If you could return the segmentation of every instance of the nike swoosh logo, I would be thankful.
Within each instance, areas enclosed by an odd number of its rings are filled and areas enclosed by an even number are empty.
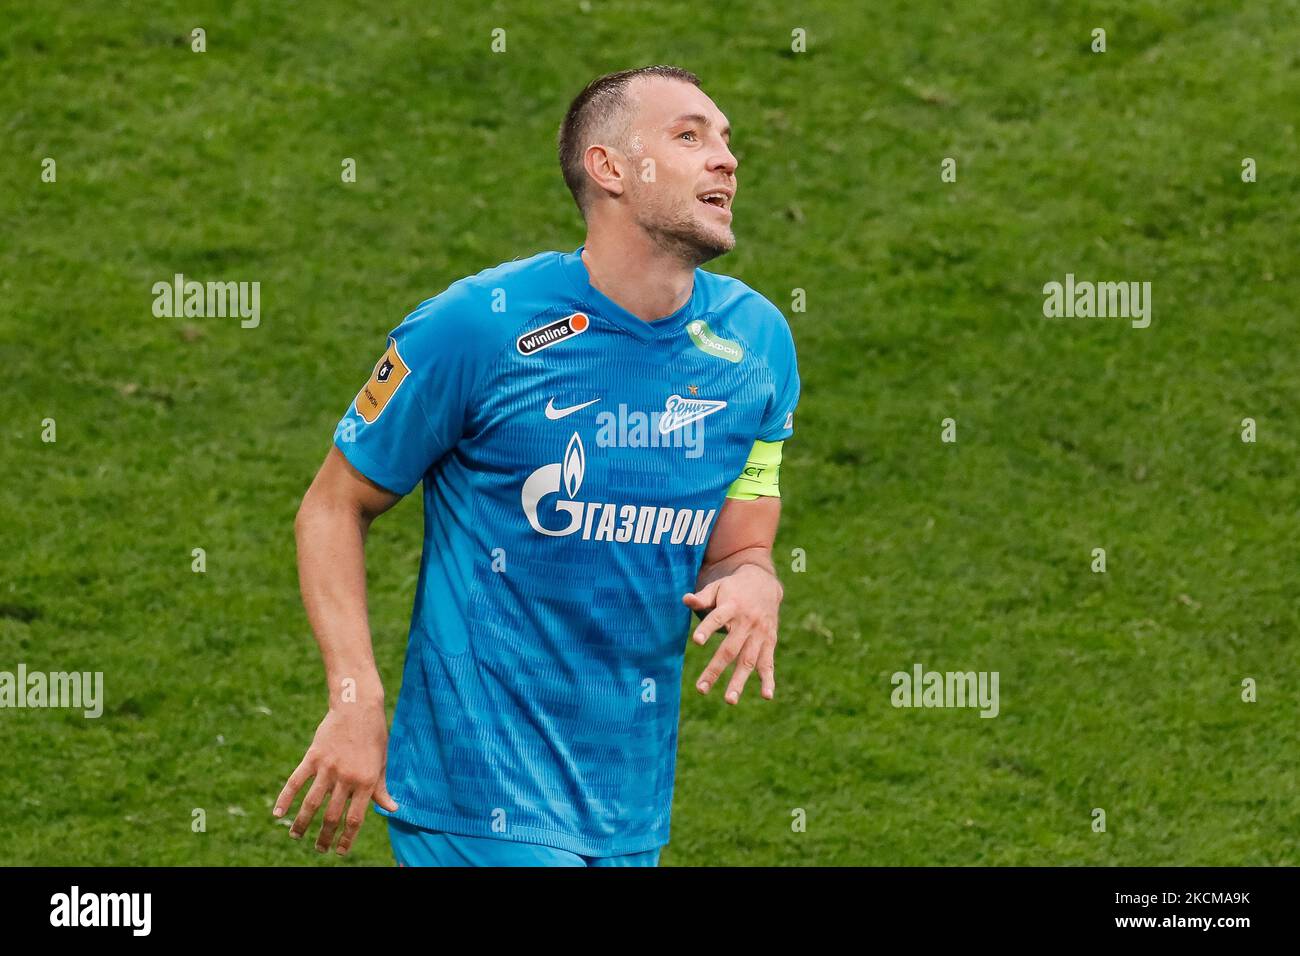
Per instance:
[[[558,409],[553,407],[553,398],[548,400],[545,410],[546,417],[551,420],[557,420],[589,406],[599,401],[599,398],[580,404]]]

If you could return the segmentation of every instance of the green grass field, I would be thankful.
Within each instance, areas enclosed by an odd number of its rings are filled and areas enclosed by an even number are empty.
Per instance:
[[[805,390],[783,470],[784,515],[775,555],[787,586],[773,703],[750,688],[737,709],[689,688],[711,652],[688,647],[673,828],[663,865],[1216,865],[1300,863],[1297,408],[1300,7],[1294,2],[932,2],[706,5],[672,2],[425,4],[179,4],[169,1],[41,9],[9,2],[0,16],[0,344],[8,392],[0,499],[0,669],[104,671],[106,703],[98,721],[60,710],[0,709],[0,864],[388,865],[384,824],[372,813],[350,858],[322,857],[271,818],[271,804],[325,712],[323,669],[297,595],[292,520],[340,416],[403,315],[459,277],[516,257],[581,245],[583,228],[559,175],[553,136],[570,98],[597,73],[663,61],[693,69],[732,123],[740,163],[735,252],[706,267],[744,279],[788,314]],[[421,543],[418,495],[376,523],[369,550],[371,619],[390,706],[395,702]],[[261,321],[154,318],[151,286],[180,272],[191,278],[261,282]],[[1001,713],[891,707],[891,673],[925,669],[1000,672]],[[1042,286],[1065,277],[1152,283],[1153,320],[1044,318]],[[207,52],[190,51],[193,27],[207,30]],[[957,159],[957,182],[940,181],[943,158]],[[191,572],[192,548],[205,548],[207,573]],[[807,30],[807,53],[790,51],[793,29]],[[1107,30],[1107,52],[1091,52],[1094,27]],[[1258,182],[1241,181],[1243,158],[1257,161]],[[341,182],[343,159],[356,159],[357,182]],[[1096,547],[1107,552],[1106,574],[1089,570]],[[1241,700],[1243,678],[1258,682],[1257,702]],[[1240,440],[1245,417],[1257,421],[1258,441]],[[792,289],[806,290],[807,311],[791,311]],[[57,161],[57,182],[41,181],[44,158]],[[507,52],[490,51],[496,27],[506,29]],[[957,442],[939,440],[947,417],[957,421]]]

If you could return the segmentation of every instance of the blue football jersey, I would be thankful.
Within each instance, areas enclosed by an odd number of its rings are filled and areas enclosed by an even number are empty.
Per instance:
[[[390,335],[386,351],[336,429],[334,443],[360,473],[394,493],[405,494],[423,481],[424,544],[402,681],[389,746],[386,779],[403,821],[429,829],[546,844],[586,856],[642,852],[668,843],[683,662],[691,616],[681,599],[694,585],[714,522],[755,441],[790,437],[800,387],[791,332],[778,308],[738,280],[696,269],[691,299],[673,315],[647,323],[592,287],[579,249],[509,262],[460,280],[416,308]]]

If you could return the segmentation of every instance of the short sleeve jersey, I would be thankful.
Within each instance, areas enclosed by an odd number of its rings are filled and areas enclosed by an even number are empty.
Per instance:
[[[638,852],[668,843],[683,660],[690,614],[681,597],[693,588],[713,523],[754,442],[789,438],[800,389],[791,330],[777,307],[738,280],[696,269],[690,299],[674,314],[647,323],[591,285],[580,249],[509,262],[463,279],[421,304],[390,335],[386,350],[335,431],[335,445],[372,482],[401,495],[423,483],[423,549],[405,664],[389,746],[387,781],[402,820],[428,829],[541,843],[597,857]]]

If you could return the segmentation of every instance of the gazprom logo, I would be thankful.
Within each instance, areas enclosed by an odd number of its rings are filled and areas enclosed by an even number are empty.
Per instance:
[[[708,510],[576,500],[585,476],[585,451],[578,432],[574,432],[568,441],[561,461],[543,465],[528,476],[521,489],[521,506],[532,529],[545,536],[559,537],[580,533],[583,540],[659,545],[663,543],[692,546],[706,544],[716,509]],[[558,527],[551,527],[557,518],[561,519]]]
[[[562,477],[567,496],[571,499],[575,498],[581,486],[583,477],[585,473],[585,450],[576,431],[571,437],[567,446],[562,464]]]

